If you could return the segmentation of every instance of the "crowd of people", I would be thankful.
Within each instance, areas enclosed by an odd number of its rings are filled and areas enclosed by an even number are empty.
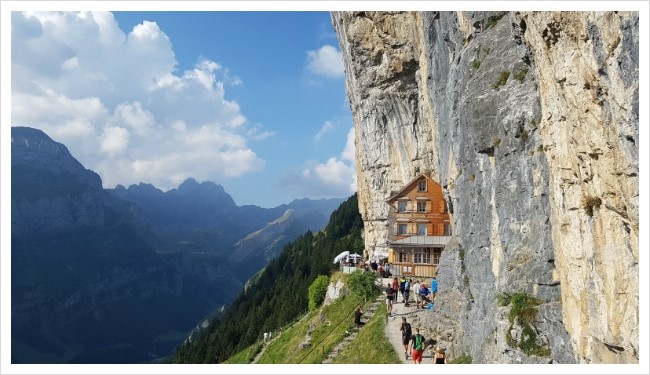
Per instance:
[[[432,308],[438,291],[438,281],[434,275],[428,284],[423,280],[408,278],[403,275],[399,278],[395,276],[390,282],[386,283],[384,291],[388,316],[393,316],[393,305],[397,303],[403,303],[405,307],[415,303],[415,309],[423,309]],[[412,329],[405,316],[403,316],[400,328],[404,353],[406,359],[412,358],[413,362],[417,364],[421,363],[423,354],[428,345],[423,335],[421,335],[418,328]],[[360,268],[377,273],[377,277],[388,278],[392,277],[390,264],[386,262],[371,261],[367,264],[361,262]],[[434,348],[433,361],[434,364],[447,364],[447,359],[444,348],[438,347]],[[355,324],[358,329],[362,326],[361,317],[363,313],[359,305],[355,310]]]
[[[416,309],[424,309],[429,304],[434,302],[438,289],[438,283],[435,275],[432,279],[428,288],[425,283],[417,279],[413,283],[413,279],[402,276],[400,278],[394,277],[391,282],[386,283],[385,291],[386,299],[387,313],[389,316],[393,315],[393,305],[399,302],[400,295],[404,306],[408,306],[414,302]],[[422,357],[427,344],[426,340],[417,327],[413,330],[404,315],[400,327],[402,343],[404,350],[405,359],[408,359],[410,355],[414,363],[419,364],[422,362]],[[447,358],[444,349],[436,346],[433,357],[433,363],[438,364],[447,364]]]
[[[416,309],[425,308],[428,304],[433,303],[438,289],[438,285],[435,275],[432,279],[430,284],[431,288],[428,288],[426,284],[416,279],[414,283],[412,278],[407,279],[404,275],[399,279],[395,276],[391,282],[387,283],[385,288],[387,312],[389,316],[392,315],[392,308],[394,303],[397,303],[400,295],[402,296],[402,302],[406,306],[410,306],[411,302],[411,295],[416,305]]]

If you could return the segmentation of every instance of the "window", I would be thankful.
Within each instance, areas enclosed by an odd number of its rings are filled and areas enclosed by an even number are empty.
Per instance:
[[[406,252],[399,252],[398,255],[398,262],[405,263],[409,262],[408,255]]]
[[[418,201],[417,204],[417,211],[421,213],[426,212],[427,201]]]
[[[398,224],[398,234],[400,235],[404,235],[408,233],[408,225],[406,224]]]
[[[407,201],[399,201],[398,204],[398,212],[406,212],[407,208]]]
[[[444,223],[444,235],[446,236],[450,236],[452,235],[451,230],[451,225],[448,223]]]
[[[418,223],[417,226],[417,235],[422,236],[426,236],[427,234],[427,224],[425,223]]]
[[[422,180],[418,181],[418,191],[422,192],[426,192],[427,190],[427,185],[426,180]]]
[[[439,263],[442,251],[442,248],[434,248],[433,251],[433,264],[437,266]]]
[[[425,264],[431,264],[431,254],[432,256],[431,248],[420,248],[415,250],[414,255],[414,263]]]

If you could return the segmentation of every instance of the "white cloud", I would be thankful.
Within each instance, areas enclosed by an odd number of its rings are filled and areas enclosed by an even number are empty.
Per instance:
[[[119,127],[109,127],[104,130],[101,139],[101,150],[111,156],[123,153],[128,145],[129,133],[126,129]]]
[[[356,180],[356,172],[354,154],[354,129],[350,128],[345,146],[340,158],[336,157],[331,157],[324,163],[309,161],[299,173],[290,173],[283,177],[283,184],[287,186],[296,186],[302,194],[311,197],[345,197],[354,193],[357,187]]]
[[[341,156],[343,160],[347,160],[355,164],[355,137],[354,126],[348,131],[346,144]]]
[[[142,182],[151,183],[163,189],[175,187],[187,177],[215,181],[256,171],[264,167],[264,163],[248,145],[248,139],[261,140],[274,134],[249,125],[237,102],[225,98],[224,85],[241,85],[242,81],[216,62],[202,57],[192,69],[179,72],[171,41],[155,22],[144,21],[126,33],[119,28],[112,14],[107,12],[83,12],[79,13],[45,12],[24,13],[12,12],[12,125],[32,126],[43,130],[54,139],[65,144],[76,158],[87,167],[100,173],[106,187]]]
[[[319,141],[327,134],[331,132],[335,129],[334,124],[330,121],[329,120],[324,122],[323,126],[321,128],[317,133],[314,138],[315,141]]]
[[[307,68],[312,74],[324,76],[330,78],[338,78],[344,76],[344,67],[341,52],[336,48],[330,45],[325,45],[315,51],[307,51]]]

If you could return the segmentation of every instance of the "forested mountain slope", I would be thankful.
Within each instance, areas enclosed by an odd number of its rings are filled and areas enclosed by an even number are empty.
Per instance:
[[[363,249],[363,242],[360,235],[364,225],[358,210],[358,203],[356,193],[332,213],[329,223],[323,231],[316,233],[308,232],[286,246],[280,255],[269,263],[255,278],[247,289],[238,296],[229,307],[211,321],[209,325],[181,346],[171,361],[175,363],[210,363],[221,362],[259,339],[263,332],[275,330],[291,322],[305,312],[308,306],[308,288],[318,275],[329,275],[336,267],[332,262],[333,258],[342,251],[359,251]]]

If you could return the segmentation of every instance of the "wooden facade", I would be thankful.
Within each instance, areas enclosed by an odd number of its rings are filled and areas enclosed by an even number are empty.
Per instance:
[[[417,277],[431,277],[436,274],[441,254],[451,234],[450,219],[441,186],[425,175],[420,175],[410,182],[401,190],[386,201],[392,208],[389,212],[389,227],[390,238],[389,261],[393,275],[403,275]]]

